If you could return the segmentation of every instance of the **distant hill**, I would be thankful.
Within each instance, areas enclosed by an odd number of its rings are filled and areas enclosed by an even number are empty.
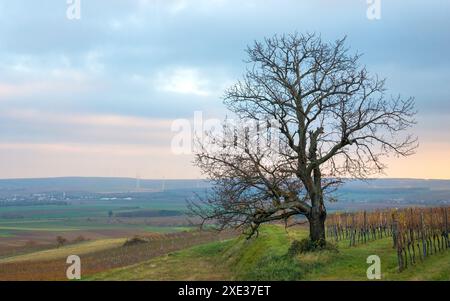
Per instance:
[[[26,195],[34,193],[51,192],[73,192],[106,193],[149,192],[164,192],[178,190],[184,195],[191,191],[201,191],[210,186],[208,180],[155,180],[127,178],[78,177],[64,177],[60,178],[16,179],[8,179],[0,180],[0,196],[11,195]],[[450,204],[450,180],[403,179],[374,179],[366,181],[353,180],[346,183],[336,192],[336,197],[339,201],[336,205],[332,204],[330,209],[338,209],[347,208],[350,203],[359,203],[363,204],[370,203],[374,206],[379,203],[404,204]]]
[[[388,207],[401,207],[415,205],[421,206],[438,205],[450,205],[450,180],[403,179],[375,179],[366,181],[350,181],[344,184],[334,195],[339,202],[330,204],[327,209],[334,210],[351,210],[374,209]]]
[[[365,181],[356,180],[352,181],[348,181],[345,185],[345,188],[357,189],[359,188],[363,189],[372,188],[417,188],[440,189],[450,189],[450,180],[428,179],[419,179],[397,178],[387,178],[385,179],[373,179]]]
[[[46,178],[24,179],[0,179],[0,194],[11,193],[21,194],[38,193],[42,192],[59,191],[72,192],[76,191],[96,193],[102,193],[140,191],[156,191],[180,189],[198,188],[207,187],[208,183],[203,180],[152,180],[142,179],[138,180],[133,178],[83,177],[61,177],[57,178]]]

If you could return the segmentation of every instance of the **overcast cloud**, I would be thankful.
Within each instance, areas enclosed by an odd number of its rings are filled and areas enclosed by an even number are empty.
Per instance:
[[[146,178],[189,178],[199,176],[198,171],[190,165],[191,156],[176,156],[170,153],[171,121],[177,118],[192,118],[195,111],[203,110],[205,117],[223,117],[225,113],[221,99],[222,91],[244,72],[245,47],[253,41],[276,33],[307,32],[320,32],[323,39],[331,41],[347,35],[350,49],[364,53],[362,60],[369,70],[387,78],[389,93],[415,96],[419,113],[417,131],[422,143],[412,172],[393,166],[390,176],[450,177],[450,171],[436,175],[439,162],[416,163],[431,156],[450,154],[450,1],[381,1],[381,20],[370,20],[366,17],[367,3],[363,0],[327,1],[245,0],[81,0],[81,20],[66,19],[67,0],[0,0],[0,178],[80,175],[89,176],[133,176],[137,173]]]

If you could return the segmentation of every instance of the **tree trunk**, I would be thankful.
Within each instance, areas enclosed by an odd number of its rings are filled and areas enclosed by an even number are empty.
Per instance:
[[[323,210],[318,209],[320,208],[313,208],[311,213],[308,217],[308,219],[310,227],[310,238],[313,243],[318,247],[321,247],[325,245],[325,228],[326,212]]]

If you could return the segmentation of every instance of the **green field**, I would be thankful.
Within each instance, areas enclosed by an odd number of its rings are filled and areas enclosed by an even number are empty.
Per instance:
[[[338,244],[338,251],[324,251],[302,254],[292,257],[287,255],[291,240],[307,237],[307,230],[301,229],[290,230],[286,232],[282,226],[264,226],[258,238],[247,241],[243,238],[211,243],[172,253],[165,256],[158,257],[142,263],[101,273],[89,278],[91,280],[216,280],[220,279],[229,280],[367,280],[366,273],[368,266],[366,260],[369,255],[378,255],[381,259],[382,280],[450,280],[450,250],[434,255],[402,272],[397,272],[397,258],[390,238],[377,240],[355,247],[348,247],[347,242],[343,241]]]
[[[181,231],[187,229],[184,224],[188,223],[182,221],[183,217],[178,217],[178,222],[175,223],[167,217],[167,222],[163,225],[152,223],[152,219],[147,219],[151,223],[146,223],[130,218],[114,218],[110,221],[108,217],[111,210],[114,214],[136,210],[167,210],[184,211],[185,200],[178,200],[171,201],[170,194],[165,198],[158,195],[152,198],[147,199],[117,200],[100,200],[72,201],[67,205],[12,206],[6,207],[0,207],[0,237],[10,237],[22,231],[57,232],[84,231],[109,230],[125,230],[148,231],[162,233]]]
[[[0,238],[14,237],[14,233],[13,235],[10,231],[7,231],[3,229],[0,228]]]
[[[16,206],[0,207],[0,221],[7,221],[15,218],[4,218],[10,214],[21,216],[19,219],[25,219],[38,220],[43,219],[66,218],[84,218],[107,217],[110,210],[115,213],[119,212],[130,211],[126,208],[134,208],[142,210],[177,210],[181,211],[185,210],[185,199],[172,201],[169,195],[167,200],[157,198],[153,199],[145,200],[140,199],[123,201],[124,200],[98,200],[76,201],[72,201],[67,205],[47,205],[25,206]]]
[[[0,222],[0,237],[9,237],[14,235],[9,232],[12,231],[37,231],[60,232],[88,230],[104,230],[125,229],[147,231],[161,233],[167,233],[187,230],[190,227],[172,226],[154,226],[142,224],[120,224],[108,223],[104,221],[94,221],[88,222],[84,219],[76,219],[72,220],[62,219],[51,219],[45,220],[34,220],[16,221]]]

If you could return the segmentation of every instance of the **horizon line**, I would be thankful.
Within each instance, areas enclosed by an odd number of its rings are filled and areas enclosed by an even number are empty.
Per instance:
[[[138,177],[122,176],[50,176],[46,177],[26,177],[4,178],[0,178],[0,181],[15,180],[31,180],[54,179],[77,179],[75,178],[84,179],[134,179],[132,180],[138,179]],[[360,181],[369,180],[433,180],[450,181],[450,178],[419,178],[397,177],[372,177],[364,179],[352,178],[342,178],[348,180],[362,180]],[[186,180],[184,181],[195,180],[209,180],[206,178],[139,178],[139,180],[170,181],[181,181]]]

